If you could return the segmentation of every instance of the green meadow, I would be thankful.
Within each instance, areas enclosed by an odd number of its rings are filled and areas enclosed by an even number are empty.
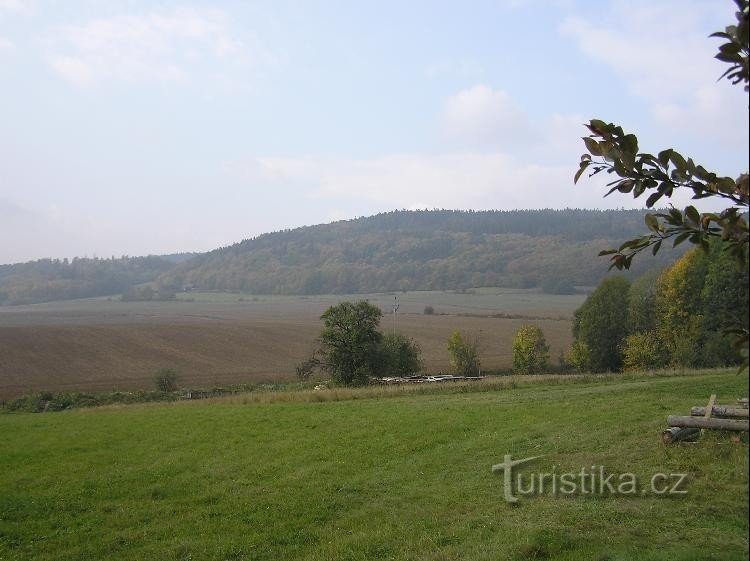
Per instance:
[[[222,400],[79,409],[60,413],[0,414],[0,560],[334,560],[508,560],[525,559],[596,560],[740,560],[748,557],[748,438],[732,443],[729,433],[705,433],[698,443],[664,446],[660,438],[667,414],[687,414],[692,405],[704,404],[713,392],[726,404],[748,394],[748,377],[726,370],[667,374],[549,379],[514,384],[449,387],[418,391],[330,390],[290,394],[265,401],[238,397]],[[655,473],[685,473],[684,495],[601,496],[588,494],[523,496],[515,505],[503,500],[503,477],[490,469],[507,454],[517,458],[544,455],[519,473],[580,471],[583,466],[602,465],[611,473],[633,472],[644,483]]]

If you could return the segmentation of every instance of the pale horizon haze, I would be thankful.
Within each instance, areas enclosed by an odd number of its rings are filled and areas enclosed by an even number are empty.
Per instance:
[[[713,58],[721,41],[707,36],[735,21],[731,0],[548,1],[502,0],[461,2],[225,1],[221,2],[0,0],[0,264],[50,257],[139,255],[208,250],[270,231],[402,209],[641,208],[645,201],[617,194],[605,199],[601,181],[571,182],[583,149],[584,122],[594,117],[614,122],[639,136],[641,150],[653,152],[672,147],[718,173],[734,177],[748,170],[748,97],[741,87],[717,80],[727,66]]]

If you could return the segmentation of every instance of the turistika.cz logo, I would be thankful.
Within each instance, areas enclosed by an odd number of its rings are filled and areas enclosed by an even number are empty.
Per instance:
[[[502,472],[504,485],[504,498],[508,503],[518,503],[518,496],[549,495],[555,496],[588,495],[610,496],[681,495],[687,494],[686,486],[687,474],[681,473],[654,473],[645,484],[636,474],[628,472],[620,473],[608,473],[603,465],[583,466],[579,472],[558,471],[557,466],[553,466],[552,471],[524,474],[517,468],[544,456],[536,456],[517,460],[513,460],[511,455],[505,454],[503,462],[492,466],[492,472]]]

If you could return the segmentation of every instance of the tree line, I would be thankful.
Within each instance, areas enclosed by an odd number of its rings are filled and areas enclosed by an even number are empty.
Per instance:
[[[567,210],[475,211],[396,211],[369,217],[267,234],[207,253],[176,267],[158,279],[159,286],[174,290],[187,286],[205,290],[226,290],[262,294],[345,294],[416,290],[447,290],[487,286],[526,288],[539,287],[550,293],[571,293],[575,286],[595,286],[606,274],[606,265],[596,258],[597,253],[617,239],[635,234],[643,225],[644,211]],[[633,276],[652,267],[670,263],[668,256],[657,262],[640,264]]]
[[[28,304],[49,301],[115,295],[127,290],[132,286],[155,280],[161,274],[171,269],[175,263],[173,259],[155,256],[136,257],[106,258],[43,259],[20,264],[0,265],[0,305],[11,305]]]
[[[737,341],[731,331],[739,327],[748,330],[748,269],[745,263],[723,249],[721,240],[711,241],[707,251],[699,248],[688,251],[672,266],[660,271],[655,269],[632,282],[618,276],[605,279],[575,313],[573,324],[574,343],[568,355],[570,363],[579,370],[596,372],[651,369],[665,367],[709,367],[739,364],[742,359],[742,341]]]

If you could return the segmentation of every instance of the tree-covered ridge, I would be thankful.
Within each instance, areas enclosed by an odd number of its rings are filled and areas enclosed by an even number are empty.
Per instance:
[[[542,287],[549,291],[564,291],[575,285],[595,285],[607,274],[607,268],[595,255],[614,240],[637,233],[643,228],[644,212],[636,210],[609,211],[568,209],[564,210],[469,211],[436,210],[430,211],[396,211],[363,218],[266,234],[204,254],[178,266],[159,277],[159,286],[178,290],[186,286],[202,289],[242,290],[255,293],[286,294],[360,293],[399,290],[436,290],[466,288],[479,286]],[[659,261],[644,264],[638,272],[667,263],[671,256],[665,256]]]
[[[160,274],[170,270],[181,259],[177,255],[164,257],[157,256],[108,258],[43,259],[20,264],[0,265],[0,305],[11,305],[119,294],[131,286],[152,281]]]

